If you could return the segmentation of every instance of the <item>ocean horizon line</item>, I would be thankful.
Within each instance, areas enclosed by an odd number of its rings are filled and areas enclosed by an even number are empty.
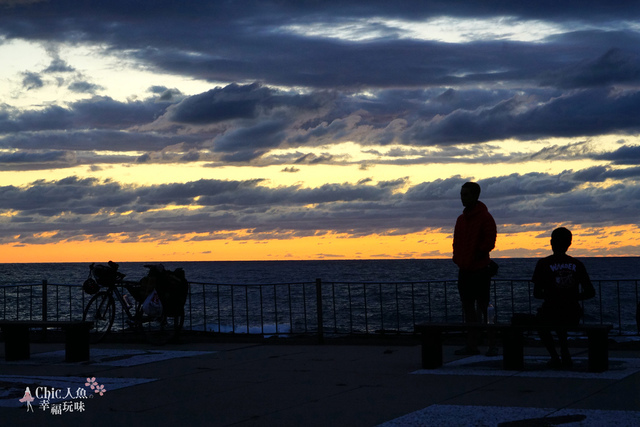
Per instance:
[[[189,263],[212,262],[238,263],[247,262],[310,262],[333,261],[337,262],[342,261],[441,261],[451,261],[451,257],[425,258],[345,258],[334,257],[330,258],[294,259],[262,259],[240,260],[226,260],[228,259],[217,260],[120,260],[116,258],[94,261],[36,261],[14,262],[4,262],[0,261],[0,265],[7,264],[78,264],[107,263],[109,260],[117,263],[147,263],[151,264],[172,263],[180,263],[185,262]],[[625,259],[640,258],[640,255],[571,255],[576,258],[581,259]],[[496,260],[534,260],[542,258],[548,255],[533,257],[490,257]]]

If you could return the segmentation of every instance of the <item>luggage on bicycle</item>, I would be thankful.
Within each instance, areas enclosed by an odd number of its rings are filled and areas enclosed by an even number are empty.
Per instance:
[[[114,285],[118,279],[122,279],[125,275],[118,272],[118,264],[117,264],[109,260],[108,265],[92,264],[90,266],[90,271],[88,277],[83,284],[83,290],[88,294],[92,295],[98,292],[100,287],[108,287]]]
[[[114,285],[118,279],[122,278],[126,275],[118,272],[118,264],[117,264],[109,260],[108,265],[104,265],[98,264],[99,265],[92,264],[90,267],[90,274],[99,285],[106,287]]]
[[[180,268],[173,271],[164,269],[163,265],[146,265],[145,267],[149,268],[149,272],[146,278],[150,286],[157,291],[159,297],[162,304],[164,315],[168,317],[180,316],[184,314],[184,307],[188,293],[188,281],[186,280],[184,270]]]
[[[150,293],[142,304],[142,308],[145,314],[149,316],[156,317],[163,315],[163,306],[159,298],[159,295],[155,289],[151,294]]]
[[[100,287],[96,281],[91,277],[90,277],[85,280],[85,281],[82,286],[83,290],[89,295],[93,295],[98,292]]]
[[[126,283],[125,287],[133,298],[139,303],[143,303],[147,297],[151,293],[146,283],[147,279],[146,277],[142,279],[137,283]]]

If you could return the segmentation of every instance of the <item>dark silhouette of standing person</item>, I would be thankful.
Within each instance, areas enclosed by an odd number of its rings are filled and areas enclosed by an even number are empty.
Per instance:
[[[497,235],[496,224],[486,205],[479,200],[481,189],[478,183],[468,182],[462,186],[460,194],[462,203],[464,207],[463,213],[457,218],[454,231],[453,248],[453,261],[459,267],[458,288],[466,323],[478,323],[487,321],[487,309],[490,298],[491,272],[489,267],[491,263],[489,252],[494,249]],[[478,346],[478,332],[470,331],[467,336],[467,344],[464,348],[457,350],[456,354],[472,355],[480,353]],[[491,345],[487,355],[497,355],[497,349]]]
[[[532,279],[534,286],[534,297],[544,300],[542,306],[538,309],[537,318],[540,323],[557,326],[556,332],[561,350],[561,360],[558,355],[553,337],[550,331],[539,331],[540,337],[551,357],[548,365],[553,368],[570,368],[573,363],[568,349],[567,336],[567,331],[561,328],[576,326],[584,313],[579,301],[595,297],[595,291],[585,267],[582,262],[566,254],[568,249],[572,242],[572,233],[563,226],[554,230],[551,235],[551,245],[553,254],[538,261]]]

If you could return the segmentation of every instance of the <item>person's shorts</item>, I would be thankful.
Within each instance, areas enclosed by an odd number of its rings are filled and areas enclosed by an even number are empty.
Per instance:
[[[477,301],[482,304],[488,305],[490,298],[491,277],[487,269],[469,272],[471,271],[460,270],[458,278],[458,288],[460,296],[462,302],[473,302]]]

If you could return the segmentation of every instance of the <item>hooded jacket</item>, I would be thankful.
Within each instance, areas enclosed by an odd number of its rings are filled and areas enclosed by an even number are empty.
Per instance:
[[[465,208],[463,212],[457,219],[454,231],[453,248],[453,261],[461,270],[470,271],[478,271],[488,266],[490,262],[489,252],[494,249],[496,240],[497,231],[494,219],[483,202],[478,201],[472,208]]]

